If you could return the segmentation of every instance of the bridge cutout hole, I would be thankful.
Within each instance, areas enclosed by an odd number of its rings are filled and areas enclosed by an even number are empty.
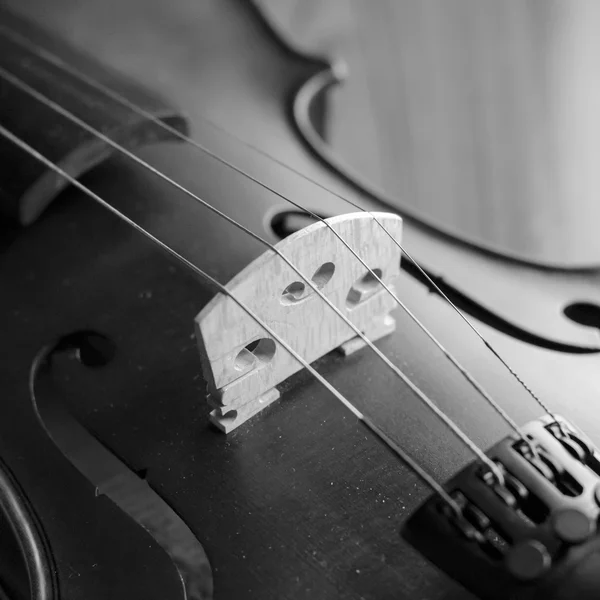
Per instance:
[[[298,303],[301,300],[306,296],[306,285],[302,282],[296,281],[287,286],[284,290],[282,294],[281,301],[282,304],[287,305]]]
[[[332,277],[334,273],[335,269],[335,265],[331,262],[326,262],[318,268],[315,272],[312,277],[312,281],[316,287],[320,289],[326,285]]]
[[[273,357],[275,353],[276,347],[274,340],[267,338],[261,338],[246,345],[237,355],[234,361],[234,368],[239,371],[244,371],[257,366],[261,363],[268,363]]]
[[[238,414],[238,410],[231,410],[225,413],[221,413],[220,420],[223,424],[233,423],[237,418]]]
[[[600,329],[600,306],[596,304],[584,302],[578,302],[567,305],[564,309],[563,312],[567,318],[576,323],[589,327]]]
[[[282,293],[281,300],[281,304],[286,305],[296,304],[310,296],[314,291],[310,286],[306,286],[303,282],[295,281],[287,286]],[[326,262],[317,269],[311,278],[313,285],[320,290],[331,280],[335,270],[335,265],[331,262]]]
[[[346,300],[347,307],[351,309],[354,308],[371,296],[382,287],[377,278],[382,279],[382,269],[376,268],[368,272],[355,282],[348,293]]]

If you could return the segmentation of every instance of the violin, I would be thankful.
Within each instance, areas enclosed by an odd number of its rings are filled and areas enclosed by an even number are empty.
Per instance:
[[[84,3],[31,1],[0,4],[0,278],[0,391],[0,517],[5,543],[0,562],[0,589],[6,597],[52,600],[108,598],[272,599],[295,598],[592,599],[600,594],[598,517],[600,510],[600,425],[594,403],[599,391],[594,321],[581,310],[596,299],[593,264],[574,252],[560,265],[557,257],[517,256],[448,227],[381,191],[340,157],[327,139],[329,89],[344,76],[339,64],[304,50],[267,6],[240,0]]]

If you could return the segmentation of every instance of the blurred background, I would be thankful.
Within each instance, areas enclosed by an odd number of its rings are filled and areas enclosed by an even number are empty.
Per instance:
[[[593,0],[308,0],[258,0],[275,23],[304,49],[344,60],[350,73],[343,85],[330,93],[327,137],[346,162],[402,203],[420,211],[434,222],[469,240],[526,261],[569,268],[600,265],[600,238],[598,234],[600,180],[600,2]]]

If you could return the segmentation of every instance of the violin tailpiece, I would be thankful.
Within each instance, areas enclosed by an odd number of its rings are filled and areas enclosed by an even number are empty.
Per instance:
[[[376,213],[377,221],[368,213],[351,213],[313,224],[280,241],[276,247],[348,320],[372,342],[394,331],[395,322],[390,313],[397,303],[377,279],[393,290],[400,273],[401,250],[382,228],[381,223],[396,241],[401,242],[402,219],[394,214]],[[208,386],[208,402],[212,410],[209,420],[227,434],[281,397],[277,386],[301,369],[302,365],[227,295],[219,294],[197,315],[195,324],[203,374]],[[307,362],[311,363],[337,348],[346,356],[363,348],[366,342],[275,252],[270,249],[256,259],[228,283],[227,289]],[[368,270],[332,231],[337,233],[363,260]]]
[[[431,497],[404,523],[403,536],[416,550],[478,597],[487,600],[589,600],[600,597],[600,537],[597,526],[600,510],[600,454],[587,437],[563,419],[548,416],[527,424],[521,431],[538,451],[532,452],[530,445],[516,435],[508,436],[487,452],[487,456],[499,467],[505,477],[502,485],[478,462],[471,463],[444,487],[461,509],[459,515],[437,495]]]

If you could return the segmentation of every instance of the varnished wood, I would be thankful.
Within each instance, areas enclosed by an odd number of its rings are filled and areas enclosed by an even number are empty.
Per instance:
[[[600,240],[595,225],[600,216],[597,199],[600,189],[600,179],[597,162],[600,140],[599,98],[600,4],[589,0],[510,0],[502,3],[495,0],[336,0],[328,3],[260,0],[278,24],[300,47],[335,54],[347,62],[349,73],[340,88],[330,92],[328,142],[355,171],[387,191],[394,206],[459,237],[499,253],[535,263],[566,268],[600,267]]]
[[[75,360],[61,361],[53,370],[53,389],[87,429],[157,490],[198,536],[213,566],[215,599],[229,600],[333,599],[458,600],[469,596],[400,541],[399,530],[408,513],[430,492],[313,380],[299,372],[281,386],[282,400],[225,438],[210,426],[203,399],[206,387],[199,365],[192,320],[215,294],[78,192],[70,188],[34,226],[15,239],[0,255],[0,365],[0,447],[40,514],[55,554],[63,596],[76,599],[176,598],[181,582],[160,549],[82,479],[40,428],[29,399],[27,377],[32,358],[46,343],[70,331],[93,327],[116,341],[116,358],[104,368],[87,369]],[[167,96],[190,116],[194,136],[312,210],[335,214],[348,206],[215,131],[200,119],[204,111],[245,138],[261,142],[267,150],[369,208],[383,207],[343,182],[302,147],[283,107],[316,66],[276,44],[247,5],[233,0],[158,2],[55,2],[51,10],[41,1],[14,3],[49,28]],[[265,250],[142,169],[123,159],[112,161],[89,175],[84,182],[225,283]],[[443,481],[473,458],[367,350],[345,358],[330,354],[315,365],[328,379]],[[568,279],[479,254],[410,224],[404,240],[442,274],[488,288],[520,325],[594,346],[590,327],[573,337],[568,323],[553,323],[554,310],[571,292],[562,286]],[[523,342],[477,322],[478,326],[550,407],[584,429],[594,441],[599,439],[597,357],[560,352]],[[484,448],[507,435],[507,425],[480,399],[402,311],[397,310],[397,331],[379,342],[381,348]],[[143,157],[272,242],[277,239],[270,225],[274,215],[290,208],[283,200],[182,144],[166,144],[143,150]],[[402,299],[521,424],[541,415],[541,409],[470,334],[448,306],[407,274],[400,273]],[[573,288],[594,290],[595,280],[578,273]]]

